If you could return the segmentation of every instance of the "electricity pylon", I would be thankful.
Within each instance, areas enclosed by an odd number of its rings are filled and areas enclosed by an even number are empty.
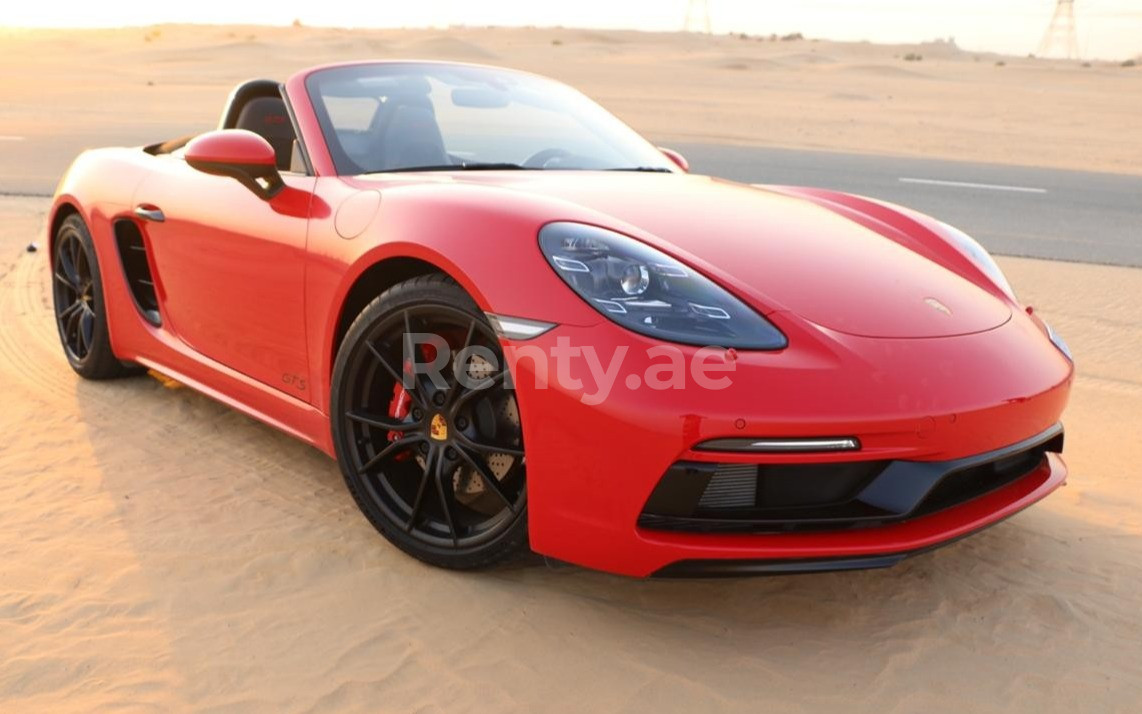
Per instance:
[[[688,0],[688,3],[683,27],[684,31],[693,32],[703,32],[710,35],[712,31],[708,0]]]
[[[1038,56],[1048,56],[1059,44],[1065,51],[1065,58],[1070,59],[1078,59],[1079,51],[1075,17],[1074,12],[1074,0],[1058,0],[1054,15],[1040,44],[1038,52]]]

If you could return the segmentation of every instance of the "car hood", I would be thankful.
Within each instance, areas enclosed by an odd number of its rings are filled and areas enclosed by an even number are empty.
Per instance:
[[[763,312],[787,310],[823,327],[853,335],[889,338],[923,338],[968,334],[993,329],[1011,318],[1010,306],[967,279],[889,239],[811,201],[747,185],[694,175],[611,172],[508,172],[454,175],[455,181],[496,184],[503,188],[569,201],[602,216],[598,222],[605,227],[635,235],[711,274]]]

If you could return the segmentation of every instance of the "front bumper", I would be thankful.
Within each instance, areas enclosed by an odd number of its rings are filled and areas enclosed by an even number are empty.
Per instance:
[[[779,572],[890,565],[906,555],[955,540],[1001,520],[1046,496],[1064,482],[1067,470],[1058,454],[1048,453],[1034,470],[1002,487],[943,510],[874,527],[755,533],[685,532],[639,527],[639,519],[662,476],[677,462],[760,464],[832,464],[857,461],[948,462],[1002,449],[1049,431],[1059,420],[1070,390],[1072,367],[1036,324],[1020,313],[994,331],[946,338],[908,340],[853,337],[776,313],[769,317],[791,338],[788,350],[737,354],[730,387],[722,390],[629,388],[628,379],[663,361],[646,354],[656,343],[604,322],[588,327],[563,326],[527,343],[534,353],[552,351],[560,337],[574,345],[593,346],[604,369],[624,346],[607,398],[590,405],[582,395],[598,393],[599,381],[585,360],[572,361],[564,376],[583,383],[579,389],[564,388],[551,365],[547,388],[538,388],[536,359],[522,360],[512,367],[528,451],[529,529],[533,550],[556,559],[625,575],[714,574],[718,571]],[[737,438],[855,437],[861,450],[839,453],[771,454],[718,453],[694,448],[705,440]],[[695,350],[684,348],[688,360]]]

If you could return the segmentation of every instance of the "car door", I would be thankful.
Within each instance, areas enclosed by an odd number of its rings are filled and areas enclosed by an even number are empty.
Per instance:
[[[177,156],[160,157],[159,166],[140,185],[135,193],[136,214],[143,218],[154,265],[164,327],[202,355],[283,392],[308,401],[310,394],[304,320],[304,281],[309,202],[316,178],[295,174],[282,174],[287,188],[270,200],[263,200],[234,179],[198,172]]]

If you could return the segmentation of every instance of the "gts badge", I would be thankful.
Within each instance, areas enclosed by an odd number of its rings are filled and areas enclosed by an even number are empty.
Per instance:
[[[304,392],[307,388],[307,379],[303,376],[290,373],[286,373],[282,375],[282,383],[299,391]]]

